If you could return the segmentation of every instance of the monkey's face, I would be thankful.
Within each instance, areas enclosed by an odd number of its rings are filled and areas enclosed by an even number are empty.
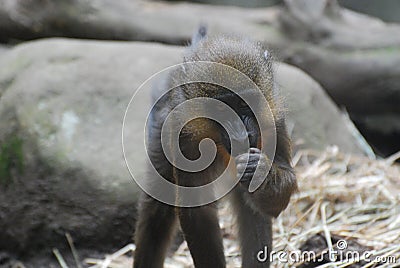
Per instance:
[[[260,129],[253,111],[242,98],[229,91],[216,98],[230,107],[237,115],[236,120],[230,116],[227,116],[225,122],[224,121],[225,129],[219,124],[217,124],[218,131],[220,134],[222,144],[230,155],[235,156],[243,153],[248,152],[249,148],[260,148]],[[228,113],[228,109],[224,104],[216,107],[221,114]],[[233,153],[232,148],[236,148]],[[244,124],[245,130],[243,127]]]

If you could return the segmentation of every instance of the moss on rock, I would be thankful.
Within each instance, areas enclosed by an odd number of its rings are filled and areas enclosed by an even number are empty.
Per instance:
[[[6,187],[10,185],[13,181],[13,171],[20,173],[23,171],[24,164],[23,153],[23,142],[21,138],[15,136],[9,138],[3,142],[0,146],[0,185]]]

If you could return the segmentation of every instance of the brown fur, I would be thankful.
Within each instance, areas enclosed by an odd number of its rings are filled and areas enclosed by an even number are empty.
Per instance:
[[[278,97],[272,92],[273,82],[272,59],[264,57],[264,50],[261,44],[244,38],[228,36],[216,37],[206,37],[200,30],[201,36],[193,38],[196,42],[187,51],[184,57],[184,62],[199,61],[210,61],[228,65],[247,75],[260,89],[270,105],[275,121],[277,137],[276,155],[267,179],[253,194],[239,183],[232,192],[231,196],[239,227],[239,236],[242,250],[243,268],[269,267],[269,262],[262,263],[256,260],[256,254],[266,246],[271,250],[272,242],[272,217],[277,217],[288,204],[291,195],[297,188],[296,180],[290,163],[291,159],[290,140],[286,131],[283,109]],[[221,235],[215,205],[211,204],[195,208],[175,208],[161,203],[144,194],[142,198],[136,230],[135,241],[137,248],[134,261],[134,268],[162,268],[166,248],[175,229],[175,222],[179,222],[193,258],[196,268],[225,268],[225,261]],[[153,120],[152,137],[149,149],[149,154],[154,166],[168,179],[181,185],[190,186],[203,185],[213,180],[226,166],[231,156],[218,142],[221,138],[213,124],[203,119],[194,120],[185,127],[180,138],[181,150],[186,157],[193,159],[199,158],[198,141],[208,136],[217,143],[218,153],[217,157],[210,167],[203,171],[195,173],[186,172],[176,169],[168,162],[160,149],[160,130],[167,114],[177,105],[188,99],[196,97],[215,97],[222,93],[221,87],[199,83],[195,83],[178,87],[169,92],[156,107]],[[165,84],[169,84],[178,76],[196,77],[198,71],[207,72],[207,70],[184,70],[179,73],[172,73]],[[205,75],[219,75],[216,73],[205,73]],[[228,77],[234,81],[238,77]]]

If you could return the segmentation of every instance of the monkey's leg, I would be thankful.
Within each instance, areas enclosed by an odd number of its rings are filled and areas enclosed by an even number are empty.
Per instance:
[[[178,215],[182,231],[186,240],[196,268],[225,268],[225,259],[222,241],[222,237],[217,214],[218,210],[216,202],[204,206],[189,208],[179,208],[179,212]],[[199,184],[207,184],[209,176],[208,172],[188,173],[181,171],[178,174],[178,178],[179,184],[188,187],[199,186]],[[189,197],[195,199],[204,198],[204,196],[198,196],[194,193]]]
[[[269,216],[260,214],[250,207],[244,197],[243,194],[244,189],[237,185],[234,190],[232,203],[237,214],[238,232],[241,246],[242,260],[242,268],[268,268],[270,265],[269,254],[272,249],[272,218]]]
[[[225,268],[225,260],[221,234],[217,214],[217,208],[213,205],[206,205],[201,207],[191,208],[181,208],[179,212],[179,218],[181,226],[196,268]]]
[[[135,236],[136,249],[134,259],[134,268],[162,268],[164,261],[168,245],[174,233],[176,220],[176,216],[174,207],[164,204],[143,193],[141,198],[139,210],[139,218],[136,225]]]

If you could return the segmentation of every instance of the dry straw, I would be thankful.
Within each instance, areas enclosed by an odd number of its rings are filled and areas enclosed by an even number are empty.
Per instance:
[[[386,159],[378,160],[373,160],[360,156],[349,155],[341,153],[336,147],[330,147],[323,153],[307,150],[297,152],[292,161],[296,168],[300,191],[292,197],[290,205],[274,222],[274,251],[294,252],[299,250],[306,241],[315,235],[322,234],[326,241],[327,249],[333,249],[338,246],[330,240],[332,236],[341,236],[347,241],[353,241],[372,250],[373,254],[370,259],[380,258],[381,262],[365,262],[361,267],[400,267],[400,166],[394,162],[400,158],[400,152]],[[225,251],[227,258],[227,267],[240,267],[240,252],[235,231],[235,224],[230,208],[225,204],[221,204],[221,213],[220,224],[223,232]],[[130,267],[132,260],[129,253],[135,250],[134,245],[129,245],[119,251],[102,259],[87,259],[86,262],[94,267]],[[166,260],[165,268],[194,267],[186,243],[183,243],[174,254]],[[351,267],[352,261],[344,260],[323,265],[319,267]],[[290,262],[286,263],[275,260],[271,267],[294,267],[302,263],[300,259],[297,263]]]

